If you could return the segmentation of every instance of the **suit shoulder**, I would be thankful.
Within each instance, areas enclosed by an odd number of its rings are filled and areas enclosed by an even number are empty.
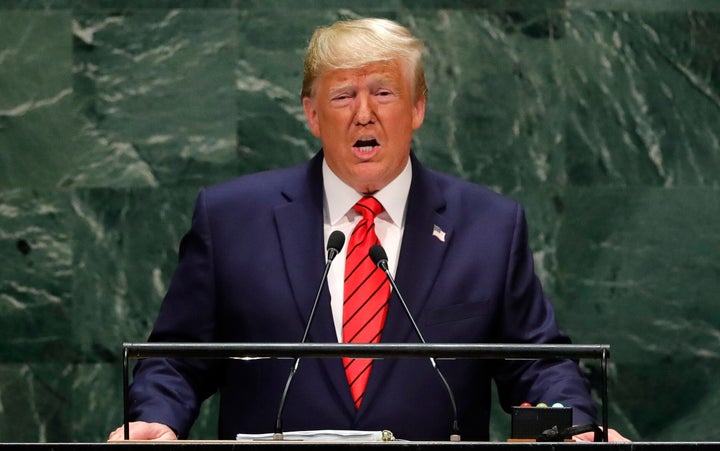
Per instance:
[[[304,166],[296,166],[287,168],[271,169],[240,176],[236,178],[210,185],[204,188],[205,191],[212,194],[221,194],[226,192],[243,191],[249,190],[253,191],[274,190],[281,189],[289,180],[302,175]]]
[[[283,188],[298,182],[304,175],[304,166],[297,166],[288,168],[274,169],[248,174],[229,180],[205,187],[202,190],[206,202],[210,205],[216,205],[223,206],[231,203],[236,205],[240,202],[252,202],[273,203],[273,199],[281,199]]]
[[[455,205],[463,210],[470,209],[474,209],[479,212],[486,212],[489,210],[496,212],[503,212],[514,216],[522,206],[515,200],[494,190],[487,186],[458,178],[454,176],[436,171],[431,171],[433,177],[436,181],[447,202],[449,207]]]

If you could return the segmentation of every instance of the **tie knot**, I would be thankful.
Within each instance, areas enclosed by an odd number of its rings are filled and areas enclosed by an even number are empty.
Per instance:
[[[382,204],[373,197],[369,196],[365,196],[352,207],[358,212],[366,219],[373,219],[384,210]]]

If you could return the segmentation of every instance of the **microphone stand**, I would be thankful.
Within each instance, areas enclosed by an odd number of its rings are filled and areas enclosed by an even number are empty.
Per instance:
[[[371,258],[375,263],[386,275],[389,281],[414,329],[418,337],[424,345],[426,342],[392,276],[389,270],[387,257],[383,248],[379,245],[374,245],[369,252]],[[435,358],[431,356],[429,359],[433,368],[434,368],[442,382],[448,394],[452,406],[453,414],[452,434],[450,436],[450,441],[455,442],[461,441],[461,437],[459,429],[457,413],[457,408],[453,393],[446,379],[437,365]]]
[[[328,260],[325,266],[324,270],[306,326],[302,338],[301,343],[305,343],[309,332],[310,326],[314,317],[321,293],[327,279],[330,267],[332,262],[344,245],[345,237],[343,233],[337,230],[332,232],[328,240],[327,250],[328,252]],[[293,378],[299,366],[300,358],[299,356],[295,358],[283,391],[278,409],[275,428],[273,435],[273,440],[283,440],[282,415],[287,395]]]

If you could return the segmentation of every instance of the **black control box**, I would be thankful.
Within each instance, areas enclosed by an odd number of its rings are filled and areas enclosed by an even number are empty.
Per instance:
[[[572,426],[572,408],[568,407],[526,407],[512,406],[511,433],[511,439],[536,439],[545,431],[554,427],[560,432]]]

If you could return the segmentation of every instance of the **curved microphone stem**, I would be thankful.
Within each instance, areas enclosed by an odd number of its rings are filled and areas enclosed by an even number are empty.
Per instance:
[[[295,359],[284,388],[278,410],[276,421],[275,430],[273,436],[273,440],[283,440],[282,417],[282,413],[284,409],[284,405],[291,382],[296,372],[299,365],[300,358],[296,357]]]
[[[305,343],[320,297],[328,275],[331,264],[334,259],[344,245],[345,237],[343,233],[335,230],[330,236],[328,243],[328,259],[314,301],[302,338],[301,343]],[[283,440],[282,414],[291,382],[299,366],[300,357],[296,357],[285,385],[279,404],[273,440]]]
[[[422,343],[426,342],[410,311],[391,274],[388,267],[387,258],[383,258],[375,263],[385,273],[405,312],[415,330],[418,337]],[[432,367],[434,368],[442,382],[448,394],[452,406],[453,414],[453,418],[452,433],[450,437],[450,441],[460,441],[461,438],[459,428],[456,402],[452,391],[446,379],[438,367],[434,357],[429,357]],[[384,254],[384,250],[381,252]],[[371,254],[372,257],[372,249]]]

